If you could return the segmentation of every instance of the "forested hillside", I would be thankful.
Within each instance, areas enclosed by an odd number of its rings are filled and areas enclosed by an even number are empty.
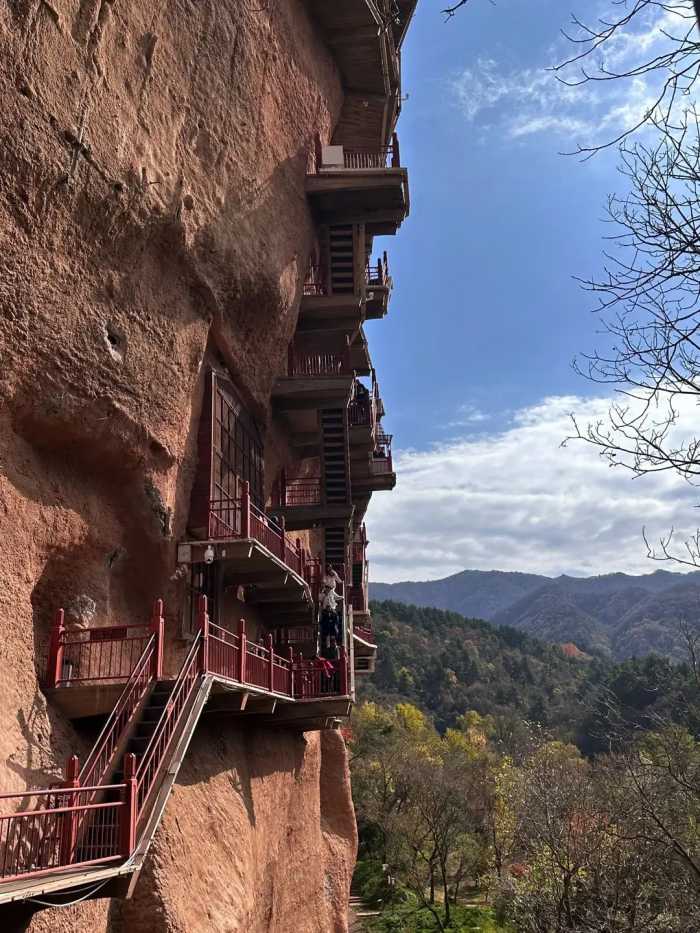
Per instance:
[[[416,583],[374,584],[371,588],[372,597],[455,611],[466,616],[486,619],[500,625],[514,627],[544,640],[558,643],[573,642],[584,651],[615,660],[656,653],[681,661],[685,650],[678,623],[700,621],[700,574],[680,574],[661,571],[639,577],[619,573],[589,578],[560,577],[553,579],[530,574],[466,571],[442,580]]]
[[[604,748],[613,729],[609,711],[615,706],[626,721],[642,726],[653,717],[665,716],[700,732],[700,716],[697,711],[697,686],[692,668],[686,663],[674,664],[662,657],[633,658],[616,664],[599,658],[570,658],[559,645],[548,644],[515,629],[463,617],[455,613],[385,601],[371,604],[379,651],[376,674],[359,683],[360,698],[387,705],[408,701],[427,713],[439,731],[452,726],[468,710],[495,717],[505,733],[524,719],[539,724],[563,739],[573,741],[587,753]]]
[[[566,657],[559,647],[544,643],[512,628],[497,627],[481,620],[467,619],[455,613],[386,601],[372,603],[372,613],[379,648],[376,674],[360,686],[363,698],[380,700],[384,703],[408,700],[428,712],[439,730],[449,726],[467,710],[521,719],[532,719],[566,730],[568,722],[583,717],[587,681],[593,668],[602,671],[604,664],[597,660],[587,662]]]
[[[694,662],[678,665],[657,656],[613,662],[567,658],[559,646],[548,645],[518,631],[434,609],[382,602],[372,605],[381,658],[377,672],[362,688],[365,700],[354,712],[348,737],[361,848],[354,884],[366,902],[383,909],[368,928],[375,933],[481,930],[485,933],[557,933],[569,930],[690,933],[700,929],[697,889],[700,806],[700,674]],[[696,658],[700,632],[687,631],[688,657]]]

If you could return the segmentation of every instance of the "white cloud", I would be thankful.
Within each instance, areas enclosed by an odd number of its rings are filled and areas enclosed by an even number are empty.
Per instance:
[[[642,573],[656,568],[647,558],[641,531],[644,525],[651,538],[657,538],[674,526],[680,534],[694,531],[700,492],[669,473],[635,479],[628,470],[610,468],[594,449],[579,441],[562,448],[560,443],[571,431],[570,412],[583,423],[605,417],[611,400],[550,397],[538,404],[515,413],[507,430],[466,437],[427,451],[401,451],[396,458],[398,481],[394,493],[374,495],[368,518],[372,580],[381,581],[436,579],[464,569],[495,569],[585,575],[618,571]]]
[[[508,70],[491,58],[482,58],[451,79],[451,92],[465,119],[483,129],[496,130],[511,140],[542,134],[566,138],[569,143],[589,144],[606,141],[640,122],[654,106],[660,83],[660,75],[637,75],[624,80],[578,83],[582,74],[577,64],[558,76],[545,67]],[[597,65],[612,73],[620,73],[647,60],[662,49],[669,49],[669,35],[685,34],[689,26],[684,17],[671,11],[655,11],[658,15],[632,21],[636,28],[617,32],[603,46],[604,56],[584,61],[589,73],[594,73]],[[564,59],[575,50],[572,45],[561,45],[548,51],[549,64]]]
[[[470,403],[466,403],[459,406],[455,418],[447,422],[444,426],[449,429],[462,428],[472,428],[489,420],[489,416],[476,406]]]

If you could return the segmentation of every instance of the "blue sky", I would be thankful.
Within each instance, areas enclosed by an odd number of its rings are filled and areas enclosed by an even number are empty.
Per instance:
[[[653,89],[642,81],[567,89],[546,70],[570,51],[560,33],[572,9],[588,17],[595,11],[591,0],[473,0],[448,24],[442,20],[439,0],[421,0],[403,53],[404,108],[399,127],[402,157],[410,172],[411,214],[396,238],[384,240],[395,285],[389,317],[367,327],[387,409],[386,428],[394,432],[400,470],[397,490],[390,496],[375,495],[370,512],[374,580],[437,578],[467,567],[581,574],[615,571],[650,572],[641,537],[642,524],[656,537],[673,525],[688,528],[696,492],[668,477],[635,481],[621,471],[611,471],[588,449],[558,446],[567,433],[569,410],[595,418],[605,410],[610,398],[572,371],[572,358],[600,343],[593,299],[573,279],[601,271],[607,195],[620,189],[614,150],[585,162],[563,152],[613,136],[643,112]],[[618,39],[609,56],[622,63],[659,40],[658,22],[650,21]]]

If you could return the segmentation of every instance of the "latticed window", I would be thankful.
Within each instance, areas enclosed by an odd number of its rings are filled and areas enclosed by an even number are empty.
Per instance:
[[[252,500],[261,508],[264,504],[264,469],[263,450],[260,434],[254,421],[245,410],[230,382],[213,372],[212,399],[213,405],[212,444],[212,499],[235,498],[238,494],[238,480],[249,481]]]
[[[192,492],[188,528],[195,537],[203,537],[226,529],[230,532],[239,531],[241,483],[245,480],[250,484],[251,500],[261,509],[264,505],[264,468],[262,435],[255,421],[246,410],[229,378],[216,371],[210,371],[206,382],[204,402],[198,432],[198,465]],[[213,512],[217,515],[218,526],[212,531],[211,522]]]

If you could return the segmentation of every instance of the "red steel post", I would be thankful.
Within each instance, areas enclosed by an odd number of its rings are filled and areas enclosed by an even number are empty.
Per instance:
[[[124,793],[124,805],[121,810],[120,831],[120,848],[122,856],[126,858],[130,857],[136,846],[136,834],[138,794],[138,786],[136,774],[136,756],[132,753],[125,755],[124,764],[124,781],[126,785]]]
[[[64,609],[58,609],[55,615],[51,631],[47,666],[46,681],[48,687],[57,688],[61,679],[64,651],[64,638],[65,634],[64,613]]]
[[[61,832],[60,851],[60,865],[70,865],[74,858],[77,842],[78,816],[77,810],[64,814]],[[78,757],[74,755],[67,759],[65,770],[65,780],[62,786],[69,789],[77,789],[80,785],[79,776],[80,770]],[[78,800],[78,794],[67,794],[68,806],[73,807],[77,806]]]
[[[289,670],[290,671],[289,678],[289,695],[293,697],[295,694],[294,687],[295,683],[294,664],[294,651],[292,646],[289,646],[288,650]]]
[[[248,481],[244,481],[242,484],[241,509],[241,537],[245,539],[250,538],[250,486]]]
[[[209,670],[209,618],[207,608],[207,598],[204,594],[198,597],[197,620],[197,626],[202,636],[202,645],[200,657],[200,670],[205,673]]]
[[[241,618],[239,621],[239,628],[238,632],[239,638],[239,662],[238,679],[241,684],[246,683],[246,664],[247,648],[246,625],[245,619]]]
[[[280,556],[283,562],[285,562],[286,554],[286,530],[285,520],[284,516],[280,516],[279,523],[281,532],[280,541]]]
[[[269,671],[268,684],[270,692],[274,692],[274,651],[272,635],[268,634],[266,637],[266,646],[269,652]]]
[[[348,662],[346,648],[341,646],[340,651],[339,667],[340,665],[340,694],[345,697],[348,693]]]
[[[164,629],[163,600],[159,598],[154,602],[151,625],[151,628],[155,637],[155,643],[154,652],[152,660],[152,674],[155,680],[162,680],[163,662],[164,638]]]

